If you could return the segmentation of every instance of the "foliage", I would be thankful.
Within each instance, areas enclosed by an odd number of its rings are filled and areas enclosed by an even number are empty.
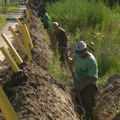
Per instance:
[[[8,13],[9,12],[14,12],[18,11],[18,10],[20,6],[19,5],[15,6],[11,5],[13,6],[7,6]]]
[[[5,14],[10,13],[12,13],[18,11],[19,7],[20,6],[0,6],[0,28],[2,28],[2,27],[5,23],[6,21]]]
[[[19,8],[19,6],[16,6],[11,5],[7,6],[0,6],[0,13],[4,13],[2,14],[7,13],[16,12]]]
[[[11,5],[20,3],[19,2],[19,0],[0,0],[0,5],[5,5],[6,2],[6,5]]]
[[[100,0],[102,1],[108,6],[112,9],[114,7],[119,4],[120,6],[120,0]]]
[[[0,15],[0,28],[4,27],[3,26],[4,23],[5,25],[6,20],[4,16],[5,15]]]
[[[74,1],[72,0],[67,0],[64,2],[58,2],[52,5],[48,6],[48,8],[47,8],[51,16],[52,20],[53,21],[57,21],[63,26],[64,24],[64,28],[69,31],[72,32],[76,31],[76,27],[80,29],[84,28],[82,27],[88,26],[95,27],[96,25],[100,26],[104,23],[102,22],[107,20],[110,13],[110,11],[107,7],[100,3],[94,2],[88,2],[85,0],[78,0]]]
[[[53,76],[54,74],[54,78],[55,76],[57,80],[67,82],[65,83],[71,82],[72,79],[71,76],[70,72],[67,67],[62,67],[60,66],[59,57],[60,57],[56,46],[56,50],[54,51],[52,60],[48,63],[48,70]]]
[[[88,43],[92,41],[95,43],[95,53],[94,53],[97,59],[99,68],[99,77],[103,78],[107,78],[110,72],[111,75],[112,74],[120,71],[120,64],[119,60],[120,56],[120,47],[119,49],[120,41],[120,34],[119,36],[120,30],[120,22],[119,7],[117,6],[112,10],[109,8],[99,0],[96,3],[96,0],[92,0],[88,2],[88,0],[74,0],[76,1],[70,0],[65,0],[63,1],[57,2],[51,5],[48,5],[47,8],[51,17],[52,21],[56,21],[67,30],[68,36],[72,42],[75,42],[81,39],[86,41]]]

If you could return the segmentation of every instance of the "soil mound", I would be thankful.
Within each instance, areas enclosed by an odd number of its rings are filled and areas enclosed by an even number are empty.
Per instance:
[[[99,116],[100,120],[120,120],[119,105],[118,100],[119,102],[120,90],[120,73],[119,73],[117,74],[116,74],[112,76],[107,80],[108,82],[99,89],[99,92],[97,96],[97,103],[95,109],[95,113]]]
[[[64,87],[50,76],[47,72],[42,69],[34,62],[30,63],[29,63],[23,68],[24,72],[17,73],[12,75],[11,78],[11,80],[9,81],[3,86],[4,90],[9,98],[18,115],[20,120],[64,120],[62,119],[69,120],[78,120],[76,113],[74,111],[74,106],[72,103],[72,101],[70,96],[66,91],[65,93]]]

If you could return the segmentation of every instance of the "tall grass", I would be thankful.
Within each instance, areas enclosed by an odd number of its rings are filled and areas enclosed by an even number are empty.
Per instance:
[[[0,15],[0,30],[2,28],[6,21],[5,17],[3,16],[5,15]]]
[[[88,0],[65,0],[61,2],[56,2],[55,4],[47,6],[47,9],[51,17],[52,21],[57,21],[61,26],[67,30],[68,37],[69,37],[72,42],[75,42],[81,39],[86,41],[88,43],[92,41],[95,43],[95,53],[94,53],[97,59],[99,68],[99,76],[105,78],[106,78],[111,74],[120,71],[120,64],[119,60],[120,56],[120,46],[119,48],[120,42],[120,13],[120,9],[118,6],[112,10],[102,3],[100,2],[95,2],[95,0],[92,0],[88,2]]]
[[[6,20],[7,14],[17,12],[19,8],[18,4],[17,6],[12,5],[6,6],[1,6],[0,4],[0,30],[6,22]]]
[[[7,0],[7,5],[12,5],[10,4],[15,5],[19,3],[19,0],[14,0],[10,1],[12,0]],[[5,0],[0,0],[0,5],[5,5]]]
[[[16,5],[11,5],[7,6],[0,6],[0,13],[4,13],[2,12],[6,11],[6,13],[10,13],[18,11],[18,10],[20,6],[18,5],[14,6]]]
[[[57,21],[68,30],[68,31],[73,32],[77,29],[75,28],[77,27],[82,29],[84,26],[89,26],[96,27],[96,25],[97,25],[101,26],[104,20],[105,22],[108,18],[110,11],[107,7],[100,3],[94,2],[95,1],[89,2],[86,1],[88,0],[74,0],[76,1],[70,0],[65,0],[65,2],[58,2],[54,4],[47,7],[48,10],[53,21]]]
[[[68,68],[67,69],[67,64],[65,68],[65,66],[63,67],[60,66],[59,57],[60,59],[59,51],[58,53],[57,46],[55,52],[54,50],[52,61],[51,60],[48,64],[49,68],[48,66],[48,71],[58,80],[60,81],[64,81],[66,83],[70,83],[72,81],[72,77],[70,72]]]

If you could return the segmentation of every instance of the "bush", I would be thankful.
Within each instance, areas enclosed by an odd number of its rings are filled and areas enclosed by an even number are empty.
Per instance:
[[[74,0],[76,1],[71,0],[67,0],[64,2],[58,2],[52,5],[49,5],[47,8],[49,12],[52,19],[52,21],[57,21],[68,30],[68,31],[73,32],[77,29],[75,28],[79,28],[81,29],[82,27],[89,26],[95,27],[97,25],[102,26],[103,22],[107,20],[109,17],[110,11],[106,6],[101,3],[93,2],[87,2],[87,0]]]
[[[72,42],[75,42],[81,39],[86,41],[88,43],[92,41],[95,43],[95,53],[94,53],[97,59],[99,68],[99,76],[102,77],[108,75],[109,72],[114,73],[120,71],[119,63],[120,53],[120,47],[119,49],[120,41],[120,35],[119,37],[120,29],[120,15],[118,11],[119,11],[119,7],[117,7],[113,10],[112,10],[102,3],[100,2],[96,2],[96,0],[92,0],[88,2],[88,0],[74,0],[76,1],[70,0],[65,0],[61,2],[57,2],[54,4],[50,5],[49,4],[47,8],[52,19],[52,21],[56,21],[67,30],[68,36]]]

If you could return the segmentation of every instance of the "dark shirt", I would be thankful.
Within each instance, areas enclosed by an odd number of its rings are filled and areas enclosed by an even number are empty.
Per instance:
[[[42,21],[45,29],[48,29],[51,23],[51,21],[50,17],[46,16],[44,16]]]
[[[58,46],[61,47],[67,46],[68,39],[66,35],[65,30],[59,27],[59,30],[55,33],[57,41],[58,41]]]

